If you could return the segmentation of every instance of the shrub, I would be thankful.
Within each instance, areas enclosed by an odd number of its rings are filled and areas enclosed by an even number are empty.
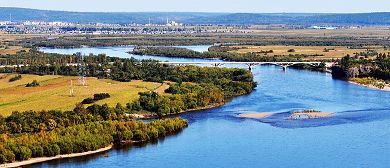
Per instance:
[[[99,94],[94,94],[94,99],[95,101],[100,100],[107,98],[108,98],[111,96],[107,93],[97,93]]]
[[[111,135],[114,139],[114,142],[120,142],[122,140],[122,136],[121,132],[112,132]]]
[[[43,150],[42,146],[36,146],[32,148],[32,156],[35,157],[42,157],[44,153]]]
[[[21,146],[20,149],[20,156],[19,160],[29,160],[27,159],[31,158],[32,152],[30,149],[24,146]]]
[[[158,133],[159,133],[157,129],[155,127],[151,127],[148,132],[148,136],[152,139],[154,139],[158,138]]]
[[[51,147],[48,145],[44,147],[44,155],[48,157],[54,156],[54,154]]]
[[[83,104],[90,104],[95,102],[95,100],[91,98],[87,98],[83,100],[82,103]]]
[[[94,94],[94,98],[87,98],[82,101],[82,104],[90,104],[95,102],[96,101],[101,100],[107,98],[108,98],[111,96],[107,93],[97,93],[99,94]]]
[[[134,134],[134,135],[133,139],[136,140],[140,140],[138,141],[143,140],[148,140],[149,138],[147,134],[142,132],[143,131],[136,130]]]
[[[52,149],[54,154],[54,156],[60,154],[60,148],[57,144],[53,144],[55,145],[52,145]]]
[[[295,52],[295,49],[290,49],[286,52]]]
[[[0,154],[0,164],[4,164],[7,160],[7,158],[2,154]]]
[[[28,87],[34,87],[39,86],[39,83],[35,80],[34,79],[32,83],[29,83],[25,86]]]
[[[164,127],[160,125],[161,126],[157,126],[158,133],[161,134],[165,134],[166,132]]]
[[[123,140],[129,140],[133,138],[133,133],[131,131],[127,130],[122,132],[122,136]]]
[[[54,156],[60,154],[60,147],[56,144],[50,144],[52,145],[48,145],[44,147],[44,152],[45,156],[52,157],[50,156]]]
[[[21,79],[23,77],[20,75],[18,75],[14,77],[9,80],[9,82],[11,82]]]
[[[8,150],[7,152],[7,156],[6,157],[8,161],[11,161],[9,162],[15,161],[15,155],[12,151]]]
[[[58,143],[58,144],[60,148],[60,154],[69,154],[73,153],[73,146],[71,142],[72,141],[62,141]]]

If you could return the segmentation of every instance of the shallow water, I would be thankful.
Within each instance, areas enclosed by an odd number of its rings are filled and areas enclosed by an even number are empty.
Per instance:
[[[389,108],[390,92],[365,87],[332,78],[331,74],[320,73],[306,70],[288,69],[284,72],[281,67],[266,65],[254,67],[253,74],[258,86],[252,93],[232,98],[229,102],[222,106],[211,109],[185,113],[171,117],[179,116],[189,120],[189,127],[178,134],[161,138],[153,142],[132,146],[120,146],[104,153],[76,158],[66,159],[36,164],[29,167],[194,167],[388,167],[390,163],[390,112]],[[302,110],[311,109],[326,112],[336,112],[326,118],[302,120],[286,120],[292,110]],[[128,49],[124,47],[108,47],[106,48],[89,48],[84,50],[95,54],[104,53],[112,56],[129,57],[129,54],[122,54]],[[269,112],[277,113],[264,118],[241,118],[239,114]],[[171,58],[151,57],[155,59],[177,61]],[[49,52],[65,51],[67,49],[43,50]],[[193,61],[193,59],[181,59],[181,61]],[[108,158],[102,157],[106,153],[110,154]],[[133,56],[138,59],[146,56]]]

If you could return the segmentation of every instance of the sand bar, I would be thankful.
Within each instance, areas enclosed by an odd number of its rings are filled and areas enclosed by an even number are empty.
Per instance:
[[[93,151],[89,151],[80,153],[76,153],[59,155],[52,157],[46,157],[32,158],[28,160],[24,161],[17,162],[11,163],[1,164],[0,167],[18,167],[26,165],[28,165],[36,163],[48,161],[58,159],[67,158],[76,157],[93,154],[109,150],[114,146],[112,145],[110,145],[110,146]]]
[[[301,112],[299,113],[293,113],[293,116],[300,115],[305,115],[313,117],[325,117],[333,114],[335,112],[317,112],[305,113]]]
[[[250,114],[242,114],[241,117],[255,117],[253,118],[260,117],[265,117],[269,115],[270,115],[275,113],[254,113]]]

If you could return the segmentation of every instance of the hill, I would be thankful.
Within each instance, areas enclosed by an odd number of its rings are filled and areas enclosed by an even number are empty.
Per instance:
[[[188,19],[189,22],[195,24],[199,23],[208,24],[247,24],[262,25],[277,24],[300,25],[326,24],[331,25],[390,25],[390,12],[382,12],[380,13],[367,13],[345,14],[318,14],[314,13],[310,14],[265,14],[243,13],[238,13],[223,15],[215,16],[203,17]]]
[[[156,24],[165,24],[168,18],[177,22],[189,24],[236,24],[259,25],[279,24],[300,25],[312,25],[316,24],[331,25],[390,25],[390,12],[364,13],[329,14],[323,13],[213,13],[191,12],[136,12],[132,13],[128,12],[76,12],[62,11],[42,10],[22,8],[4,7],[0,7],[0,21],[9,21],[9,15],[12,14],[12,21],[19,21],[33,20],[42,21],[59,21],[85,23],[97,22],[126,24],[131,23],[146,24],[150,22]]]
[[[100,105],[107,103],[110,107],[114,107],[118,102],[124,105],[129,102],[131,102],[139,97],[138,92],[144,92],[148,90],[153,90],[155,86],[152,82],[135,81],[129,82],[119,82],[107,79],[99,79],[91,77],[88,77],[88,86],[76,86],[78,76],[71,76],[49,75],[40,76],[36,75],[22,74],[20,80],[9,82],[10,79],[16,75],[14,74],[8,74],[0,73],[0,99],[1,97],[0,109],[1,115],[6,116],[10,115],[14,111],[21,111],[32,110],[37,111],[45,109],[46,110],[72,110],[75,108],[75,104],[81,102],[88,97],[92,97],[96,93],[108,93],[112,96],[110,98],[97,101],[96,103]],[[39,87],[25,87],[27,83],[31,83],[34,79],[39,82]],[[73,80],[74,90],[74,97],[69,97],[71,80]]]
[[[114,23],[120,23],[118,24],[127,23],[134,23],[145,24],[149,23],[149,17],[151,22],[151,23],[160,24],[166,23],[167,17],[171,20],[180,21],[184,21],[191,18],[220,15],[223,13],[208,13],[186,12],[139,12],[135,13],[123,12],[75,12],[63,11],[43,10],[23,8],[5,7],[0,7],[0,21],[9,21],[10,17],[10,14],[12,14],[12,21],[24,21],[28,20],[33,21],[59,21],[68,22],[89,23],[93,22]]]

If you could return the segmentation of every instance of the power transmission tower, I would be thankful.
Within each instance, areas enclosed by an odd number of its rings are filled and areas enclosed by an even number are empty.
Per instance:
[[[78,80],[78,85],[81,86],[81,85],[85,86],[87,85],[86,74],[86,66],[84,60],[84,54],[82,53],[80,53],[79,69]]]
[[[70,91],[70,95],[68,96],[73,97],[73,83],[71,79]]]

